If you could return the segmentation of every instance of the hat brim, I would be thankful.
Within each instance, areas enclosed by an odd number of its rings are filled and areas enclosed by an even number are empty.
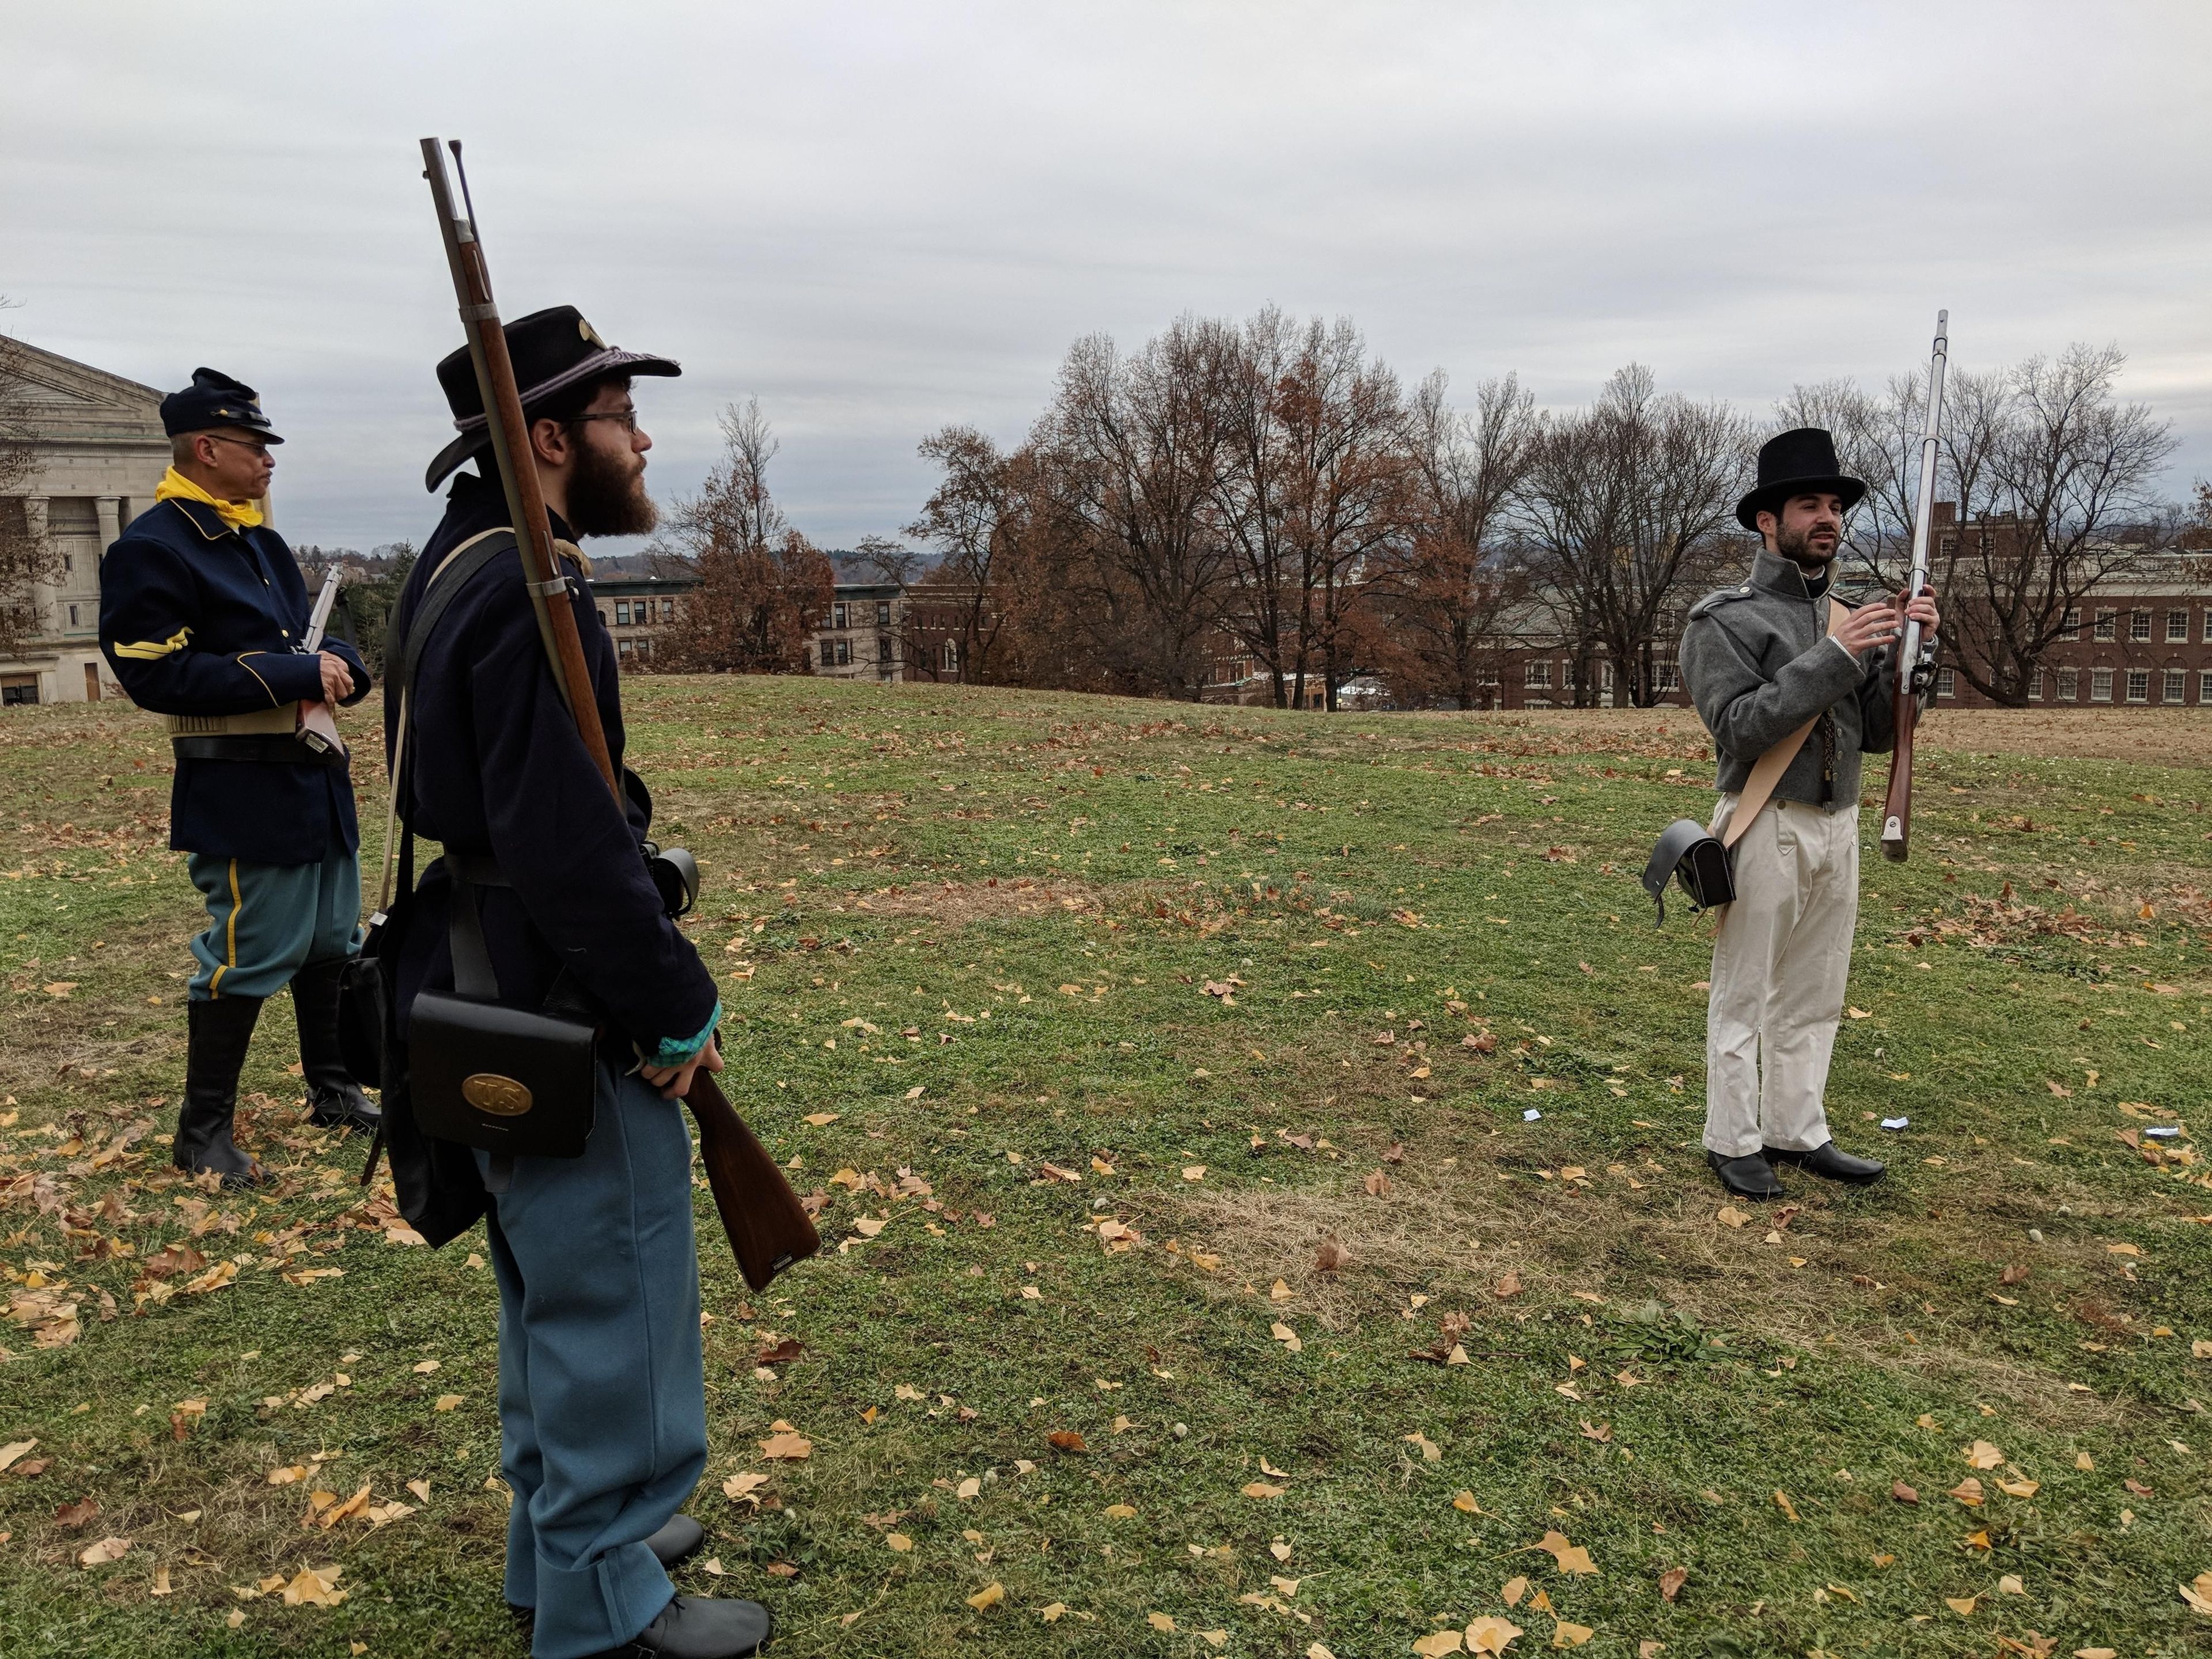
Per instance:
[[[263,427],[236,420],[215,420],[204,425],[191,427],[166,434],[172,437],[191,436],[202,432],[213,433],[233,429],[252,434],[265,444],[282,444],[286,441],[280,435]]]
[[[1843,475],[1828,475],[1781,480],[1763,486],[1742,496],[1736,509],[1736,520],[1745,530],[1758,533],[1757,516],[1761,511],[1776,512],[1780,505],[1796,495],[1812,494],[1834,494],[1839,497],[1847,514],[1866,495],[1868,487],[1863,480]]]
[[[659,356],[606,348],[548,380],[524,390],[520,397],[526,416],[555,394],[591,380],[621,375],[678,377],[683,373],[676,361]],[[425,491],[434,492],[444,479],[466,461],[491,448],[489,424],[480,416],[437,453],[425,473]]]

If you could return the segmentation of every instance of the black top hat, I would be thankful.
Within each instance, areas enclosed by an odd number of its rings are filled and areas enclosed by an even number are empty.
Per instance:
[[[166,396],[159,407],[166,434],[173,436],[222,427],[238,427],[256,431],[265,443],[280,443],[284,441],[274,433],[253,389],[220,372],[204,367],[195,369],[190,386]]]
[[[1745,529],[1757,532],[1757,515],[1760,511],[1777,512],[1790,498],[1804,494],[1835,494],[1847,513],[1868,491],[1863,481],[1841,473],[1831,433],[1822,428],[1808,427],[1785,431],[1769,440],[1758,453],[1756,487],[1739,501],[1735,516]]]
[[[562,306],[539,311],[506,324],[503,330],[526,415],[564,390],[614,375],[680,376],[681,368],[671,359],[611,348],[574,307]],[[432,462],[426,476],[426,489],[434,491],[447,476],[472,456],[490,447],[490,433],[469,348],[465,347],[441,359],[435,370],[460,434]]]

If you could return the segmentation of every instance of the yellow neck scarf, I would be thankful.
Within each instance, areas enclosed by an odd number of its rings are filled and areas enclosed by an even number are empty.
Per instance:
[[[213,507],[227,526],[234,530],[258,526],[263,523],[263,514],[250,501],[230,501],[218,499],[196,483],[184,477],[172,465],[156,487],[155,500],[185,499]]]

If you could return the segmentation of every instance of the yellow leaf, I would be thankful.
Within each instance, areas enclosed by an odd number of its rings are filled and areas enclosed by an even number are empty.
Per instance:
[[[427,1375],[441,1370],[441,1362],[434,1358],[418,1362],[411,1367],[413,1373],[420,1375]]]
[[[1534,1547],[1552,1553],[1560,1571],[1572,1574],[1596,1574],[1598,1571],[1584,1547],[1571,1545],[1564,1534],[1551,1529]]]
[[[1291,1352],[1302,1352],[1303,1342],[1292,1328],[1279,1322],[1275,1322],[1271,1328],[1271,1334],[1273,1338],[1285,1345],[1285,1348]]]
[[[1502,1617],[1486,1615],[1475,1619],[1466,1627],[1467,1650],[1475,1654],[1504,1655],[1510,1644],[1523,1633],[1522,1629]]]
[[[1799,1516],[1786,1492],[1777,1488],[1773,1494],[1774,1501],[1788,1519],[1793,1523],[1799,1522]]]
[[[1176,1620],[1170,1615],[1157,1611],[1147,1613],[1146,1621],[1153,1629],[1163,1633],[1172,1633],[1176,1630]]]
[[[1740,1229],[1752,1219],[1749,1214],[1731,1206],[1723,1206],[1717,1213],[1717,1218],[1722,1224],[1733,1229]]]
[[[2017,1575],[2007,1574],[2000,1577],[1998,1587],[2000,1593],[2013,1595],[2023,1595],[2027,1594],[2023,1580]]]
[[[0,1471],[3,1471],[35,1448],[39,1443],[35,1437],[0,1445]]]
[[[1114,1520],[1124,1520],[1134,1518],[1138,1512],[1134,1507],[1126,1504],[1118,1503],[1109,1506],[1103,1511],[1104,1517]]]
[[[1945,1601],[1952,1609],[1961,1616],[1969,1616],[1975,1611],[1978,1600],[1976,1595],[1963,1598],[1946,1597]]]
[[[79,1553],[78,1559],[82,1566],[88,1568],[113,1562],[127,1553],[132,1547],[131,1540],[110,1535],[90,1546]]]
[[[1054,1623],[1068,1611],[1065,1603],[1054,1601],[1040,1610],[1041,1620],[1047,1623]]]
[[[1318,1640],[1310,1644],[1304,1656],[1304,1659],[1337,1659],[1333,1651]]]
[[[1280,1302],[1287,1301],[1292,1298],[1293,1294],[1284,1280],[1279,1278],[1273,1282],[1269,1293],[1271,1300]]]
[[[962,1480],[956,1490],[956,1497],[962,1501],[970,1500],[980,1495],[981,1480],[973,1476]]]
[[[149,1594],[155,1596],[166,1596],[173,1593],[169,1568],[165,1565],[156,1568]]]
[[[1589,1642],[1595,1633],[1593,1628],[1559,1620],[1555,1624],[1552,1646],[1555,1649],[1576,1647]]]
[[[804,1461],[811,1456],[812,1447],[811,1440],[794,1432],[784,1431],[773,1434],[769,1438],[760,1443],[763,1459],[774,1461]]]
[[[1452,1501],[1454,1510],[1467,1513],[1479,1512],[1479,1506],[1470,1491],[1462,1490],[1455,1496]]]
[[[1259,1481],[1251,1481],[1240,1488],[1241,1494],[1249,1498],[1268,1500],[1279,1498],[1285,1495],[1286,1488]]]
[[[1962,1504],[1970,1507],[1978,1507],[1985,1501],[1984,1490],[1978,1478],[1970,1476],[1962,1480],[1958,1486],[1951,1489],[1948,1493]]]
[[[1525,1577],[1516,1576],[1505,1583],[1500,1589],[1501,1597],[1509,1607],[1517,1606],[1528,1589],[1529,1582]]]
[[[1433,1659],[1437,1656],[1456,1654],[1462,1650],[1462,1639],[1461,1632],[1455,1629],[1446,1629],[1431,1632],[1415,1640],[1412,1645],[1412,1651],[1424,1659]]]
[[[749,1501],[757,1505],[759,1500],[754,1494],[768,1483],[769,1477],[758,1472],[743,1471],[732,1474],[721,1485],[725,1496],[733,1501]]]
[[[1188,1182],[1201,1182],[1206,1176],[1207,1165],[1191,1165],[1183,1167],[1182,1170],[1182,1178]]]
[[[2005,1461],[2003,1453],[1990,1442],[1977,1439],[1968,1447],[1962,1449],[1962,1454],[1970,1467],[1978,1469],[1993,1469],[2002,1465]]]
[[[2077,1453],[2074,1465],[2076,1469],[2087,1471],[2094,1470],[2096,1466],[2091,1455],[2084,1451]]]
[[[968,1605],[978,1611],[984,1611],[1002,1602],[1006,1596],[1006,1591],[1001,1583],[994,1581],[981,1590],[965,1599]]]
[[[332,1607],[345,1600],[348,1592],[336,1589],[335,1586],[343,1570],[337,1565],[306,1569],[283,1587],[283,1600],[285,1606],[310,1605]]]
[[[897,1533],[890,1533],[885,1537],[886,1546],[895,1553],[908,1553],[914,1548],[913,1541],[909,1536]]]
[[[2021,1498],[2033,1498],[2039,1490],[2039,1483],[2032,1480],[2001,1480],[1996,1483],[2000,1490],[2010,1496]]]
[[[434,1411],[441,1413],[453,1411],[465,1401],[465,1396],[454,1393],[440,1395],[434,1404]]]
[[[1440,1460],[1442,1455],[1441,1448],[1418,1431],[1402,1437],[1406,1442],[1419,1448],[1425,1461],[1433,1462]]]
[[[813,1127],[823,1127],[831,1122],[836,1121],[840,1115],[833,1112],[819,1112],[805,1115],[804,1121]]]

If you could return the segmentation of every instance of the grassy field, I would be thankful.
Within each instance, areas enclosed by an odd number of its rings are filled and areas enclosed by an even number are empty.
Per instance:
[[[1747,1217],[1724,1205],[1699,1156],[1706,932],[1680,912],[1659,932],[1633,878],[1658,828],[1707,806],[1708,750],[1680,715],[1351,717],[799,680],[659,679],[629,688],[632,756],[708,875],[693,935],[724,984],[730,1095],[824,1208],[825,1252],[749,1301],[700,1193],[713,1459],[694,1504],[711,1542],[682,1586],[768,1601],[782,1655],[1402,1656],[1479,1642],[1608,1655],[2182,1654],[2212,1650],[2212,1624],[2179,1590],[2210,1568],[2212,1180],[2191,1148],[2212,1025],[2211,779],[2203,719],[1941,717],[1931,727],[1912,863],[1871,861],[1829,1108],[1844,1145],[1891,1158],[1892,1179],[1861,1193],[1786,1175],[1787,1200]],[[0,1649],[9,1655],[519,1654],[501,1603],[493,1285],[471,1238],[432,1253],[353,1185],[362,1152],[305,1126],[283,1006],[256,1039],[245,1135],[283,1180],[252,1198],[197,1191],[167,1169],[193,896],[166,839],[167,751],[150,720],[112,704],[13,711],[0,724],[0,1226],[11,1305],[1,1390]],[[804,1459],[763,1456],[783,1425],[810,1443]]]

